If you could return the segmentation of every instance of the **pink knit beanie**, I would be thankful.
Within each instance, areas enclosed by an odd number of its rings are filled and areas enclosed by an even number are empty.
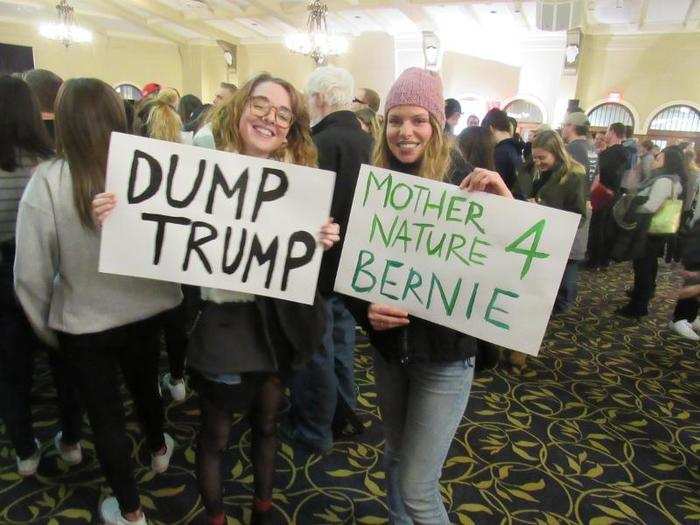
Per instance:
[[[418,106],[425,109],[438,121],[440,128],[444,128],[445,120],[443,92],[441,79],[436,73],[416,67],[412,67],[404,70],[391,87],[385,103],[385,109],[386,115],[393,107],[404,105]]]

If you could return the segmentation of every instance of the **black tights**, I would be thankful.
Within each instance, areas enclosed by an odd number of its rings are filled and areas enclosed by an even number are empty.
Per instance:
[[[277,448],[277,415],[283,395],[283,384],[276,375],[263,375],[257,383],[256,392],[251,403],[248,417],[251,425],[252,436],[251,443],[251,454],[254,473],[254,495],[257,500],[271,500],[274,478],[274,465]],[[221,460],[227,446],[233,416],[231,412],[218,407],[204,396],[200,395],[201,415],[201,425],[198,441],[196,466],[198,486],[208,516],[217,516],[223,512],[223,506],[221,484]]]

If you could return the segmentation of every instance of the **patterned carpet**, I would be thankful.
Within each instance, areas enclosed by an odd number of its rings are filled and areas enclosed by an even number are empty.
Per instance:
[[[632,269],[622,265],[605,273],[582,273],[578,306],[565,315],[553,318],[539,359],[529,359],[524,369],[499,368],[479,374],[443,474],[443,494],[452,522],[467,525],[481,523],[554,525],[559,524],[700,524],[700,346],[669,334],[665,327],[678,281],[670,269],[661,270],[652,317],[639,323],[617,318],[611,312],[621,303]],[[368,343],[361,341],[355,366],[360,387],[359,407],[368,430],[359,441],[339,442],[328,457],[309,456],[284,443],[278,455],[274,508],[280,523],[315,524],[386,524],[385,481],[381,467],[382,437]],[[45,452],[37,478],[21,481],[15,472],[14,457],[4,430],[0,425],[0,523],[72,524],[97,522],[96,509],[103,492],[103,480],[89,440],[84,464],[69,470],[49,447],[58,422],[47,368],[40,365],[35,390],[35,428]],[[167,406],[167,428],[178,444],[170,471],[158,477],[151,475],[136,422],[128,423],[137,461],[142,503],[152,524],[201,523],[203,513],[195,487],[193,442],[198,414],[196,400],[191,397],[183,404]],[[237,420],[227,460],[225,490],[230,524],[248,523],[252,484],[247,425]]]

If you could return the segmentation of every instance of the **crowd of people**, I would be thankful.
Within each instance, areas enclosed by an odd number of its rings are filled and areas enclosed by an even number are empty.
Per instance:
[[[517,122],[500,109],[491,109],[481,121],[472,114],[460,134],[453,134],[462,117],[459,101],[444,98],[439,75],[419,68],[406,69],[393,84],[380,111],[380,96],[370,88],[355,89],[353,77],[344,69],[328,66],[314,70],[302,91],[284,79],[261,73],[240,87],[222,82],[211,104],[156,83],[145,85],[140,102],[125,101],[105,82],[90,77],[64,80],[44,69],[0,78],[0,248],[0,324],[4,343],[0,352],[0,412],[15,451],[19,475],[34,476],[41,457],[41,446],[32,433],[30,394],[35,356],[45,350],[56,387],[61,427],[53,444],[69,466],[82,462],[81,425],[83,410],[88,417],[100,466],[113,495],[100,504],[101,517],[109,524],[147,523],[139,499],[120,390],[121,376],[133,398],[155,474],[167,471],[176,443],[164,427],[162,384],[176,402],[186,399],[188,386],[196,392],[201,414],[194,470],[209,524],[225,524],[221,468],[234,413],[246,413],[251,427],[251,460],[254,472],[253,524],[270,524],[278,432],[318,455],[331,449],[334,439],[360,434],[364,428],[356,412],[356,388],[353,371],[356,324],[366,331],[374,349],[374,364],[386,444],[387,500],[391,523],[449,524],[438,486],[441,469],[466,406],[476,366],[492,360],[494,348],[464,334],[415,317],[395,306],[365,303],[334,293],[333,286],[358,174],[362,163],[461,186],[465,191],[486,191],[576,213],[581,219],[556,300],[554,312],[564,312],[575,303],[580,266],[603,271],[613,261],[633,261],[634,283],[619,314],[638,318],[648,313],[661,255],[683,261],[685,282],[670,328],[696,341],[700,264],[695,265],[695,207],[699,174],[693,145],[679,144],[659,150],[649,140],[638,144],[630,130],[618,122],[593,137],[585,112],[569,112],[559,131],[542,125],[522,140]],[[115,195],[103,191],[111,132],[124,133],[330,170],[337,174],[330,217],[319,229],[318,241],[325,251],[314,304],[303,305],[250,294],[98,273],[101,228],[117,204]],[[158,364],[162,335],[168,357],[169,371],[160,378]],[[289,417],[278,422],[286,386],[290,391]],[[664,223],[680,215],[676,229]],[[675,214],[674,201],[683,202]]]

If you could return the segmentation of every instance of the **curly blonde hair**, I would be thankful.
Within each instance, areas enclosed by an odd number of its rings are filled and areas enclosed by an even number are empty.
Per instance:
[[[423,153],[418,171],[415,175],[424,178],[437,181],[446,181],[449,177],[449,172],[451,165],[451,154],[453,147],[452,142],[446,138],[440,125],[431,114],[429,120],[432,130],[432,134]],[[388,113],[383,120],[380,136],[375,138],[375,144],[372,159],[373,165],[385,168],[389,167],[389,162],[393,155],[390,150],[387,139]]]
[[[271,155],[273,159],[294,164],[313,167],[317,166],[317,151],[310,134],[310,119],[305,100],[289,82],[266,73],[262,73],[251,79],[236,92],[227,103],[216,108],[208,118],[211,125],[214,138],[217,149],[235,152],[243,152],[243,145],[239,130],[239,123],[255,87],[265,82],[273,82],[286,90],[290,98],[293,121],[288,133],[286,143]]]

